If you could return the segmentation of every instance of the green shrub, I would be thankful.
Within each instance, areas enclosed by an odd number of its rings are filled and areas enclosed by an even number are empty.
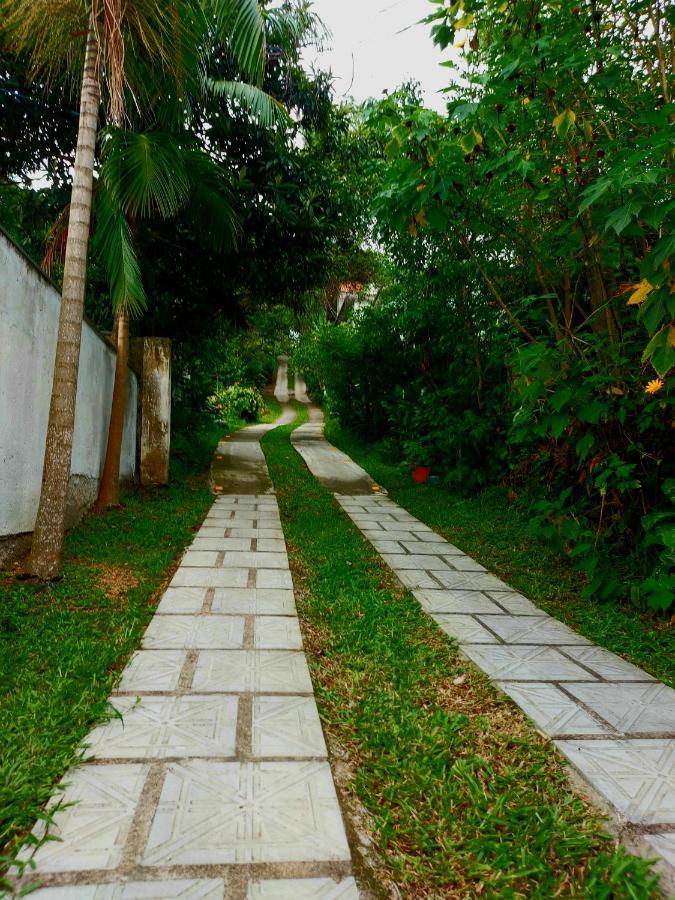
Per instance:
[[[258,388],[235,384],[228,387],[220,389],[208,398],[207,407],[216,420],[225,421],[236,419],[253,422],[257,421],[265,411],[265,402]]]

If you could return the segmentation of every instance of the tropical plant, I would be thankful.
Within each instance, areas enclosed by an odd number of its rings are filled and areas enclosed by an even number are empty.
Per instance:
[[[1,0],[3,42],[30,58],[36,72],[44,72],[49,80],[66,72],[81,73],[80,113],[64,267],[61,309],[41,494],[27,571],[48,579],[59,575],[71,462],[79,354],[85,289],[97,127],[102,83],[106,86],[109,121],[119,127],[125,116],[125,94],[130,92],[139,108],[152,102],[152,86],[160,75],[174,80],[174,96],[198,92],[202,85],[200,58],[212,43],[207,38],[216,33],[230,49],[244,73],[260,78],[264,59],[264,35],[258,2],[249,0],[178,0],[170,17],[156,0],[134,0],[124,5],[118,0],[92,0],[87,4],[57,0],[37,4],[29,0]],[[86,34],[86,48],[82,58],[76,34]],[[117,331],[125,341],[124,326]]]
[[[235,420],[240,419],[253,422],[260,418],[265,410],[265,402],[260,392],[254,387],[236,384],[217,390],[207,401],[207,409],[217,421]]]

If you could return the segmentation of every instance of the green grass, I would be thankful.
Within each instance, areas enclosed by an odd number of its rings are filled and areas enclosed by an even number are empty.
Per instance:
[[[142,634],[153,613],[160,590],[172,574],[177,557],[189,543],[212,502],[204,476],[224,427],[198,422],[187,437],[179,435],[173,437],[172,480],[168,488],[126,494],[121,508],[88,517],[66,537],[63,579],[55,583],[31,583],[0,572],[0,845],[9,856],[33,825],[56,782],[77,758],[77,746],[93,724],[107,714],[107,697],[126,659],[139,643]]]
[[[460,658],[456,647],[422,610],[368,545],[328,492],[308,471],[289,443],[289,433],[306,419],[306,408],[301,407],[295,424],[268,433],[262,442],[277,493],[292,566],[304,636],[318,700],[343,801],[353,825],[372,834],[376,851],[361,867],[378,894],[392,895],[381,887],[393,879],[406,897],[534,897],[645,898],[657,895],[646,863],[615,849],[601,833],[599,819],[567,786],[563,765],[550,746],[480,672]]]
[[[581,596],[583,580],[568,561],[557,556],[543,543],[528,533],[528,518],[522,509],[508,503],[503,490],[495,487],[468,498],[458,495],[442,485],[414,485],[408,472],[389,460],[382,446],[365,444],[351,433],[341,429],[334,421],[328,421],[326,434],[329,440],[359,463],[404,508],[455,544],[553,616],[563,621],[599,645],[619,654],[675,688],[675,629],[671,622],[661,620],[631,607],[590,602]]]

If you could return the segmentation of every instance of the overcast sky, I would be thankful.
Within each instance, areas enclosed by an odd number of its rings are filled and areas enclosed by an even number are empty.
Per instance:
[[[392,90],[411,78],[420,82],[424,91],[425,103],[441,111],[445,109],[443,97],[438,91],[449,84],[451,72],[438,64],[450,54],[442,54],[432,43],[429,26],[415,24],[424,16],[434,9],[429,0],[314,0],[314,7],[332,34],[330,42],[331,49],[319,55],[317,61],[323,69],[331,69],[335,76],[336,96],[351,95],[358,101],[371,97],[380,98],[384,89]],[[311,50],[306,57],[310,60],[318,56]]]

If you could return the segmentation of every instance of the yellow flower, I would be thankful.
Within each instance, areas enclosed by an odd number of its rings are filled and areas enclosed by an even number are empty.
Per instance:
[[[661,379],[655,379],[650,381],[645,388],[645,392],[649,394],[654,394],[660,390],[664,385],[664,381]]]

